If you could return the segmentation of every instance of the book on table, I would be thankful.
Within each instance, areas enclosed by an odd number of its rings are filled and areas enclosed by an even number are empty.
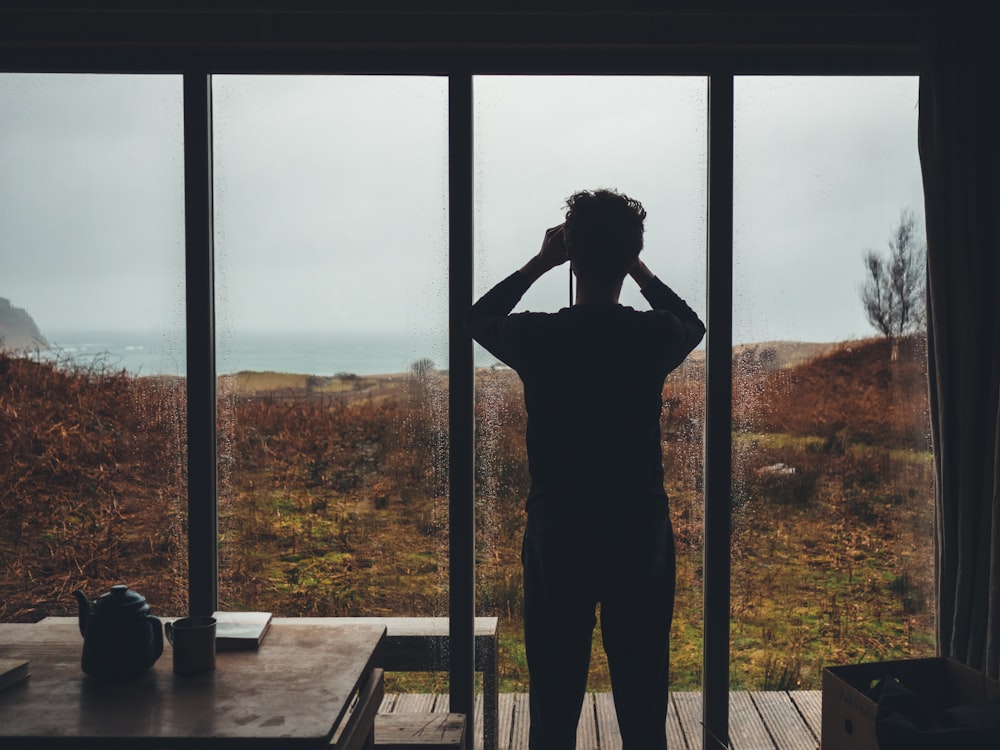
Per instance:
[[[222,612],[216,611],[213,615],[217,622],[216,627],[216,647],[217,651],[255,649],[259,647],[270,625],[272,618],[272,612]]]
[[[29,676],[29,662],[23,659],[7,658],[0,658],[0,690],[15,684]]]

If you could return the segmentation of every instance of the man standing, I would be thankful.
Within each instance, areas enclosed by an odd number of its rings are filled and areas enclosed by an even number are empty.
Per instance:
[[[547,230],[538,254],[483,296],[471,309],[467,322],[474,339],[521,376],[528,419],[526,441],[531,482],[523,547],[525,640],[530,679],[531,750],[573,750],[588,674],[592,636],[598,604],[623,750],[666,749],[669,649],[675,582],[674,542],[663,483],[660,422],[663,381],[702,339],[706,329],[696,314],[640,260],[645,212],[640,203],[613,190],[580,191],[568,199],[565,224]],[[574,305],[554,313],[509,313],[538,277],[569,260],[578,283]],[[641,312],[618,303],[625,276],[632,277],[653,309]]]

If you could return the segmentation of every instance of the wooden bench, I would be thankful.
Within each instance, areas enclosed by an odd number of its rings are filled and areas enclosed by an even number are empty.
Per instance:
[[[381,713],[376,715],[374,729],[374,746],[376,750],[430,750],[434,749],[447,750],[465,750],[466,714],[444,713]]]
[[[450,663],[449,621],[447,617],[347,617],[336,621],[385,624],[386,637],[382,648],[376,658],[376,665],[386,671],[448,671]],[[498,644],[498,617],[475,617],[475,669],[483,674],[483,728],[484,750],[498,750],[498,681],[497,666]],[[426,719],[432,714],[414,714]],[[377,727],[383,719],[377,719]]]
[[[362,687],[345,720],[335,733],[329,744],[345,750],[465,750],[466,745],[465,738],[466,716],[462,714],[448,713],[377,713],[384,696],[383,679],[383,669],[375,667],[367,682]],[[373,729],[368,734],[364,731],[367,726]]]

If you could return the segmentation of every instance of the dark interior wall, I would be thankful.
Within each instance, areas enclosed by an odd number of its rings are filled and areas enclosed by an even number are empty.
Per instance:
[[[723,54],[768,50],[800,51],[889,50],[914,46],[923,14],[947,3],[924,1],[854,0],[808,2],[749,0],[675,0],[671,1],[607,0],[436,0],[361,0],[321,2],[317,0],[179,0],[168,2],[13,0],[0,7],[0,51],[22,55],[32,52],[160,52],[190,56],[197,53],[344,52],[378,51],[411,52],[533,53],[584,50],[599,55],[609,52]]]

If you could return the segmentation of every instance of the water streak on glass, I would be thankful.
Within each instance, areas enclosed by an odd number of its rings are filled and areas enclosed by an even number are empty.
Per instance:
[[[643,259],[703,316],[705,307],[707,81],[697,77],[527,77],[479,76],[474,79],[476,297],[525,263],[539,248],[546,228],[562,223],[565,198],[582,189],[613,188],[640,200],[648,212]],[[520,692],[528,689],[523,640],[520,546],[529,481],[524,444],[525,419],[520,381],[515,374],[477,345],[476,399],[477,591],[479,614],[499,616],[504,637],[501,690]],[[704,406],[704,351],[698,350],[666,380],[662,421],[664,463],[672,517],[678,542],[678,596],[672,639],[672,683],[677,689],[699,690],[701,663],[701,554],[702,550],[701,447]],[[554,311],[569,304],[568,266],[544,275],[527,293],[515,310]],[[611,686],[597,628],[588,690],[608,692]],[[627,279],[621,302],[641,310],[649,305]]]
[[[0,470],[0,544],[6,563],[0,577],[0,621],[26,621],[77,612],[70,593],[79,586],[94,598],[116,583],[126,583],[145,596],[155,614],[185,612],[187,587],[186,553],[184,257],[182,89],[180,76],[2,74],[0,80],[0,344],[0,447],[5,459]]]
[[[731,687],[757,689],[818,689],[824,665],[914,657],[934,654],[932,548],[933,477],[926,382],[926,336],[920,325],[887,339],[869,320],[861,297],[869,275],[866,254],[889,258],[900,224],[912,220],[913,265],[918,277],[923,275],[922,189],[916,142],[917,86],[916,78],[745,78],[735,81],[733,444],[732,658]]]
[[[213,83],[219,386],[221,596],[224,606],[293,615],[446,615],[448,602],[447,435],[447,84],[442,78],[374,76],[215,76]]]

